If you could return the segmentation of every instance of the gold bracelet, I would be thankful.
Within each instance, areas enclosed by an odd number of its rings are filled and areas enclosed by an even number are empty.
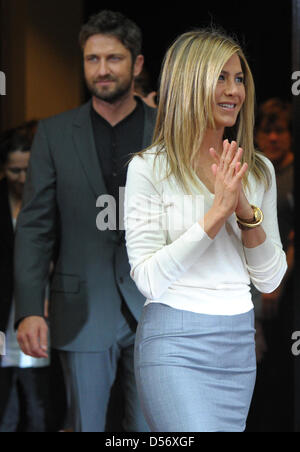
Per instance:
[[[253,222],[246,222],[241,219],[236,215],[237,224],[241,230],[253,229],[261,225],[263,221],[264,217],[263,213],[260,208],[257,207],[253,205],[251,205],[251,207],[253,210],[254,214],[254,218]]]

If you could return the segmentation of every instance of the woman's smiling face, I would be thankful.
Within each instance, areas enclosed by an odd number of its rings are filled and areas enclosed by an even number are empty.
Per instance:
[[[245,100],[246,94],[244,82],[244,76],[239,56],[235,53],[227,62],[224,66],[218,80],[215,95],[214,114],[215,124],[217,129],[234,126],[237,120],[238,115],[242,107]]]

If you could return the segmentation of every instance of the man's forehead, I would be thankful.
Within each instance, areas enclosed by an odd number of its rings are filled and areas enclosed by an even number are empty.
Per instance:
[[[93,52],[104,52],[106,53],[118,51],[119,52],[125,53],[129,52],[122,42],[116,37],[111,35],[101,34],[95,34],[89,38],[86,42],[84,49],[85,54]]]

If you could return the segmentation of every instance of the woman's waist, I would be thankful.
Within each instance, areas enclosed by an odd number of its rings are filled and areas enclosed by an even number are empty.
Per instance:
[[[241,283],[221,283],[213,287],[197,287],[174,284],[158,299],[153,300],[147,299],[146,306],[150,303],[160,303],[168,305],[176,309],[181,309],[198,313],[217,315],[235,315],[247,312],[253,308],[252,298],[249,285]]]

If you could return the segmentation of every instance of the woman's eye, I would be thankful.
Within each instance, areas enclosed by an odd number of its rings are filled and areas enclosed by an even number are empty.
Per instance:
[[[235,82],[239,84],[244,84],[244,76],[238,76],[235,78]],[[220,74],[219,79],[218,77],[218,81],[222,81],[222,82],[226,80],[226,76],[224,74]]]

